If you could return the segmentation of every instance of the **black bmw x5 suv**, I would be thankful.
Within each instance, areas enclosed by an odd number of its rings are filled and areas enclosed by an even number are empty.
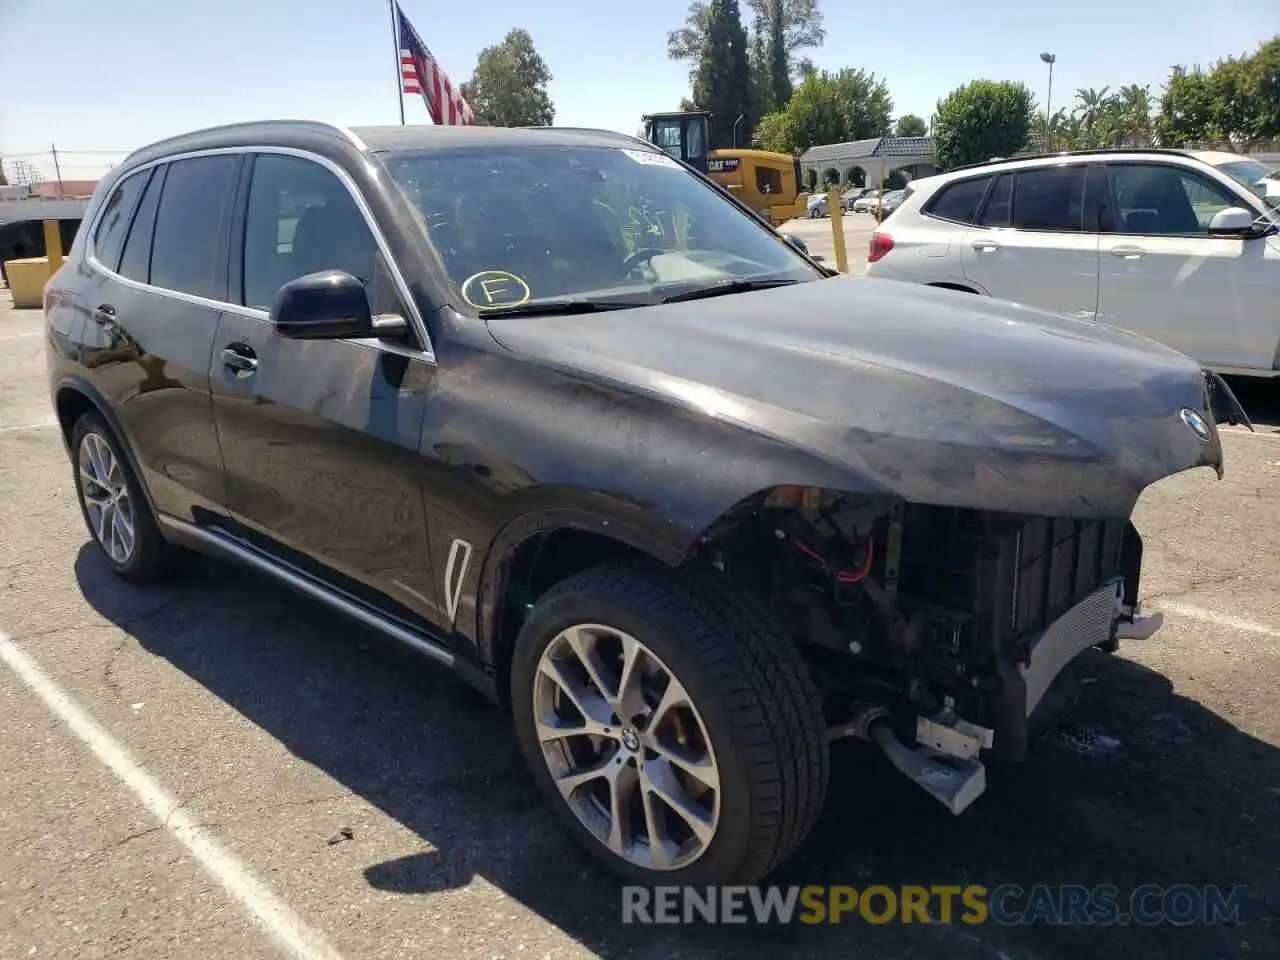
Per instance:
[[[831,737],[861,736],[957,814],[984,790],[984,760],[1020,757],[1070,702],[1075,657],[1156,625],[1136,612],[1142,541],[1128,518],[1144,487],[1196,465],[1223,469],[1217,421],[1241,414],[1222,382],[1183,356],[1119,330],[954,292],[833,275],[712,184],[648,144],[622,135],[579,130],[403,127],[351,131],[308,121],[218,127],[161,142],[134,153],[102,182],[68,259],[45,290],[49,379],[87,525],[117,575],[140,582],[170,574],[193,548],[246,563],[448,665],[510,712],[534,781],[568,831],[598,860],[627,881],[678,883],[754,882],[780,863],[805,838],[825,798]]]

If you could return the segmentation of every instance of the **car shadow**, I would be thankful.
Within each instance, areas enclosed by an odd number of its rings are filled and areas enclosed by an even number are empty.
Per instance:
[[[96,549],[86,544],[75,561],[78,583],[90,605],[286,747],[421,837],[437,851],[368,865],[363,875],[372,887],[412,897],[459,887],[481,876],[603,957],[900,957],[1051,958],[1280,956],[1280,931],[1260,919],[1280,915],[1278,751],[1173,690],[1165,677],[1123,658],[1092,654],[1085,663],[1086,695],[1070,719],[1020,768],[992,770],[987,795],[955,819],[863,744],[838,743],[829,801],[811,840],[770,881],[780,885],[959,885],[1114,884],[1124,897],[1139,884],[1247,886],[1241,925],[1073,927],[867,923],[859,919],[818,926],[623,926],[619,888],[567,845],[526,774],[507,718],[448,672],[383,638],[251,573],[209,559],[169,586],[136,589],[111,578]]]
[[[1264,433],[1280,433],[1280,378],[1232,377],[1225,378],[1258,431]]]

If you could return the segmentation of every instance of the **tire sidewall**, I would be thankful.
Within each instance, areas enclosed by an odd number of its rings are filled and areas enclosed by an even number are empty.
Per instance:
[[[511,672],[511,708],[520,748],[538,786],[558,819],[600,866],[629,883],[639,885],[695,885],[715,882],[715,878],[729,876],[748,855],[752,837],[752,790],[747,768],[734,748],[731,720],[720,698],[708,695],[711,685],[694,652],[683,647],[660,627],[615,598],[560,592],[536,606],[521,629],[514,653]],[[710,847],[694,862],[677,871],[650,871],[617,857],[583,825],[561,795],[546,762],[534,728],[532,696],[539,658],[553,639],[566,628],[581,623],[601,623],[633,636],[656,654],[677,677],[693,700],[711,739],[721,783],[719,823]]]

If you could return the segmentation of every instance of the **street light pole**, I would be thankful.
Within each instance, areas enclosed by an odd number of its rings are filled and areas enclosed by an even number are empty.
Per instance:
[[[1040,59],[1049,67],[1048,82],[1048,90],[1046,99],[1045,118],[1045,133],[1047,150],[1051,153],[1055,144],[1051,128],[1051,107],[1053,66],[1056,61],[1056,55],[1048,52],[1041,52]]]

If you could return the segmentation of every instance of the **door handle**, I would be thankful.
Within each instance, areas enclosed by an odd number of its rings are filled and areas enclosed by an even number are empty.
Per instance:
[[[119,336],[122,329],[116,319],[116,310],[111,304],[102,304],[90,313],[92,320],[112,337]]]
[[[224,366],[240,374],[249,374],[256,371],[258,364],[258,360],[253,350],[245,344],[234,344],[223,349],[221,356]]]
[[[984,253],[989,253],[997,251],[1000,247],[998,243],[992,240],[975,240],[971,245],[974,250]]]
[[[1140,259],[1146,252],[1143,248],[1135,246],[1123,245],[1112,248],[1110,252],[1113,256],[1128,260],[1133,260]]]

